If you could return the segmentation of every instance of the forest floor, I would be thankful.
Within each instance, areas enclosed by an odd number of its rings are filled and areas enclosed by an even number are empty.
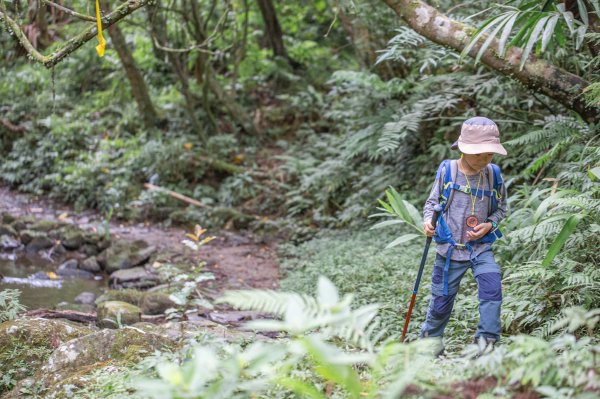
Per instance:
[[[167,252],[183,258],[177,260],[197,264],[201,261],[206,261],[205,270],[215,274],[214,295],[229,289],[243,289],[254,288],[273,289],[278,287],[280,272],[275,250],[276,242],[259,239],[249,233],[225,230],[205,233],[217,238],[203,246],[196,252],[189,249],[182,243],[187,231],[179,227],[169,227],[148,223],[135,223],[116,221],[110,221],[110,231],[112,239],[132,241],[141,239],[157,247],[159,253]],[[59,220],[77,225],[83,229],[96,231],[104,221],[102,215],[90,210],[76,212],[69,206],[50,200],[26,195],[5,187],[0,187],[0,212],[7,212],[16,216],[33,216],[39,219]]]

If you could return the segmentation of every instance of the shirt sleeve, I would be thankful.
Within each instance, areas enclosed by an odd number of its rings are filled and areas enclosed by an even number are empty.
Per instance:
[[[425,203],[423,211],[423,217],[424,221],[428,221],[432,219],[434,211],[434,207],[439,203],[439,199],[441,192],[441,183],[444,178],[445,169],[443,169],[440,178],[436,178],[434,182],[428,198]]]
[[[493,221],[498,224],[505,218],[507,211],[507,194],[505,184],[502,184],[500,188],[499,193],[501,197],[498,202],[498,206],[496,211],[491,214],[488,218],[489,220]]]

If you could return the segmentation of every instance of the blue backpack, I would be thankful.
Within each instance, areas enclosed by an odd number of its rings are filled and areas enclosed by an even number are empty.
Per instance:
[[[492,187],[492,191],[480,189],[474,190],[468,187],[455,183],[458,169],[457,160],[444,160],[440,165],[436,174],[436,180],[440,180],[443,174],[443,188],[439,200],[439,206],[435,209],[439,211],[439,216],[435,232],[434,239],[435,243],[450,244],[446,257],[443,278],[443,288],[444,296],[448,296],[448,273],[450,265],[450,259],[452,252],[455,247],[465,248],[471,251],[471,260],[477,260],[477,256],[473,256],[473,249],[471,245],[481,243],[492,243],[503,236],[498,228],[492,230],[480,239],[461,244],[455,241],[443,217],[444,210],[448,207],[452,200],[455,191],[459,191],[480,197],[485,196],[490,198],[488,205],[488,215],[493,214],[497,209],[500,197],[500,188],[503,183],[499,166],[492,164],[487,165],[488,175],[490,183],[488,187]]]

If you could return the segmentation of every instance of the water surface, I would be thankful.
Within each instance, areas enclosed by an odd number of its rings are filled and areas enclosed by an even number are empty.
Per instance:
[[[38,271],[49,272],[55,272],[58,267],[58,263],[52,263],[48,260],[35,255],[22,255],[13,260],[0,257],[0,274],[6,278],[0,281],[0,291],[4,289],[19,289],[21,293],[20,302],[29,310],[41,308],[53,309],[59,302],[68,302],[73,303],[76,296],[85,291],[100,295],[105,289],[107,285],[106,279],[98,280],[74,278],[67,278],[60,280],[32,280],[27,278]]]

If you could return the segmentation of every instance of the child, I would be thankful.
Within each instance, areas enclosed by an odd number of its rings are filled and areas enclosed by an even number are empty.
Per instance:
[[[426,318],[421,330],[421,337],[437,337],[441,341],[446,325],[449,320],[460,282],[467,269],[471,268],[478,285],[479,309],[480,318],[475,335],[475,341],[485,340],[486,345],[493,345],[499,340],[501,331],[500,310],[502,296],[500,268],[495,261],[490,244],[502,235],[497,226],[506,214],[506,195],[499,168],[490,163],[494,153],[504,155],[508,154],[499,139],[499,129],[492,120],[482,117],[474,117],[463,122],[459,140],[452,145],[452,149],[458,148],[462,154],[460,160],[444,161],[439,167],[433,187],[424,207],[424,230],[428,237],[434,235],[432,220],[435,206],[441,211],[434,238],[437,244],[437,252],[432,277],[431,291],[432,296]],[[443,345],[438,353],[443,353]]]

